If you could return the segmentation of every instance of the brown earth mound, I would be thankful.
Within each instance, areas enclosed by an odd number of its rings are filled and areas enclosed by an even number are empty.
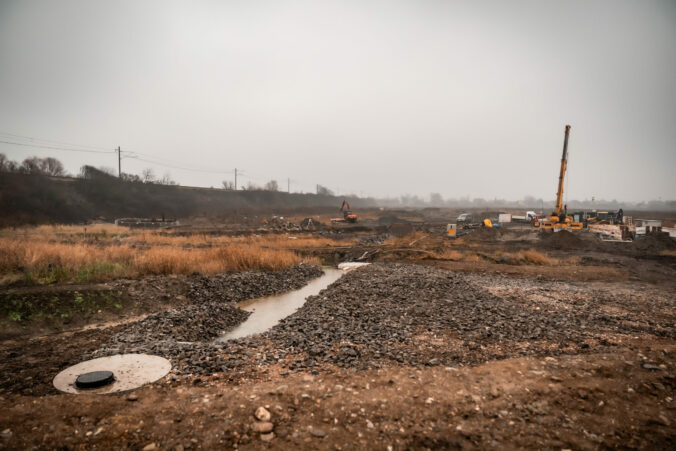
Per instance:
[[[475,230],[468,234],[466,239],[469,241],[492,241],[497,239],[501,237],[503,233],[502,228],[492,227],[482,227]]]
[[[637,251],[653,253],[659,253],[665,250],[671,250],[676,249],[676,241],[666,233],[659,233],[657,234],[651,234],[637,239],[632,243],[632,247]]]
[[[553,249],[579,249],[589,247],[589,243],[579,237],[570,231],[562,230],[563,231],[556,232],[542,231],[540,235],[540,243],[542,247]]]

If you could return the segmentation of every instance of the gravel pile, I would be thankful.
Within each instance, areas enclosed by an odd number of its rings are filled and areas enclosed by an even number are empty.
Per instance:
[[[478,363],[494,359],[525,355],[551,355],[612,345],[613,336],[643,333],[676,339],[673,314],[656,315],[656,311],[673,312],[675,300],[632,292],[602,291],[570,284],[510,279],[494,275],[470,276],[428,267],[409,265],[371,265],[346,275],[317,296],[311,297],[301,309],[266,333],[240,342],[245,346],[257,348],[272,341],[273,345],[256,363],[282,363],[291,370],[312,368],[326,362],[342,367],[379,368],[385,360],[416,365],[450,365]]]
[[[235,303],[244,300],[277,294],[300,288],[310,280],[324,274],[320,267],[301,264],[293,268],[278,272],[262,272],[252,271],[212,276],[193,276],[189,282],[188,306],[152,314],[117,334],[105,345],[97,351],[97,356],[129,352],[146,352],[168,356],[182,355],[185,349],[193,347],[210,347],[209,342],[244,321],[250,313],[239,309]]]
[[[226,273],[213,276],[195,276],[195,279],[190,281],[190,288],[189,297],[196,302],[214,301],[223,302],[239,302],[243,300],[273,295],[300,288],[307,284],[309,280],[320,276],[324,273],[319,267],[305,264],[301,264],[289,269],[276,272],[270,272],[250,271],[238,273]]]
[[[182,343],[183,335],[161,326],[150,326],[150,332],[139,323],[116,337],[107,349],[150,352],[170,358],[178,373],[205,374],[224,371],[231,376],[255,374],[271,366],[281,367],[281,371],[320,370],[326,365],[357,369],[378,368],[389,363],[416,365],[444,365],[475,364],[495,359],[529,355],[555,355],[563,353],[577,353],[612,345],[628,335],[649,334],[674,339],[676,335],[673,325],[676,318],[675,300],[646,290],[610,288],[604,291],[585,284],[507,278],[497,275],[460,274],[430,267],[396,264],[374,264],[348,273],[316,296],[309,297],[304,306],[266,333],[223,343],[204,341],[214,336],[212,331],[199,332],[202,342]],[[221,327],[221,323],[240,321],[238,314],[228,309],[204,311],[185,309],[182,317],[172,317],[171,324],[201,330]]]

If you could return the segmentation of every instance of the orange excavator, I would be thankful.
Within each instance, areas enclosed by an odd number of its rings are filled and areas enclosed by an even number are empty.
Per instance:
[[[534,220],[532,225],[546,229],[567,229],[578,230],[582,229],[583,224],[578,222],[574,222],[574,217],[567,215],[567,206],[562,204],[563,198],[564,181],[567,168],[568,152],[568,142],[571,126],[566,124],[565,129],[565,133],[563,151],[560,168],[555,211],[547,218],[540,221]]]
[[[341,206],[340,211],[344,212],[343,213],[343,216],[345,221],[351,223],[356,223],[357,221],[357,216],[356,214],[352,212],[349,203],[345,200],[344,200]]]

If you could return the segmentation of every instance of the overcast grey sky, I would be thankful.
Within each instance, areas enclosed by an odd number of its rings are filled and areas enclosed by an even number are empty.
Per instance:
[[[341,191],[379,196],[439,192],[445,197],[521,198],[528,194],[549,199],[554,198],[565,124],[571,124],[568,199],[604,198],[629,200],[676,199],[676,2],[672,1],[313,1],[0,1],[0,132],[97,147],[139,152],[178,167],[228,172],[240,167],[257,185],[276,178],[284,188],[290,176],[293,190],[312,191],[316,182]],[[32,155],[58,157],[73,174],[83,164],[117,168],[117,155],[38,149],[0,143],[0,151],[16,161]],[[149,166],[185,185],[218,186],[233,175],[185,171],[129,158],[122,161],[124,172],[137,173]],[[1,140],[27,141],[0,134]]]

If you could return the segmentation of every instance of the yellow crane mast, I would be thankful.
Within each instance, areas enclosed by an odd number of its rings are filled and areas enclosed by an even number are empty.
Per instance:
[[[574,222],[573,217],[567,215],[567,206],[563,204],[563,195],[565,176],[567,168],[568,152],[568,143],[571,126],[566,124],[565,129],[564,143],[559,176],[556,202],[556,206],[550,217],[543,221],[535,221],[533,225],[546,229],[551,229],[556,228],[577,230],[582,229],[582,223]]]

